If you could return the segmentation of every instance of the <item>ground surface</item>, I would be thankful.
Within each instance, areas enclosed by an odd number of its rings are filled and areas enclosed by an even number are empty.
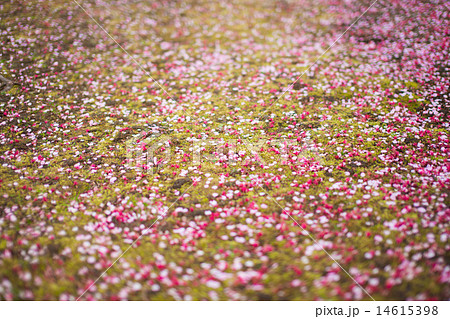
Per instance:
[[[371,3],[363,1],[78,1],[130,55],[126,54],[73,0],[29,1],[7,0],[0,3],[1,76],[14,82],[0,82],[0,119],[0,299],[115,300],[119,299],[180,300],[303,300],[396,299],[450,299],[449,234],[450,201],[449,84],[449,7],[445,1],[378,1],[327,53],[321,55]],[[93,285],[96,279],[124,252],[123,256]],[[139,149],[150,161],[138,161]],[[301,75],[291,91],[282,93]],[[162,85],[157,86],[144,70]]]

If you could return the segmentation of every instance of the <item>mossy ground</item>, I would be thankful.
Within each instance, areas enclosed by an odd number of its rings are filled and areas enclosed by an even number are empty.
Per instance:
[[[96,1],[81,1],[87,10],[131,56],[125,53],[73,1],[12,1],[0,4],[0,27],[3,49],[0,58],[2,74],[18,83],[10,91],[0,93],[0,231],[0,299],[86,299],[201,300],[222,299],[241,300],[448,299],[449,144],[448,135],[448,36],[441,36],[440,29],[428,30],[442,46],[437,67],[425,64],[417,71],[414,64],[419,58],[411,54],[399,58],[394,50],[395,34],[380,44],[377,38],[366,40],[365,24],[387,23],[375,8],[312,67],[308,68],[349,24],[340,12],[364,12],[363,5],[331,5],[324,1],[211,2],[189,1],[100,3]],[[151,156],[162,161],[156,168],[152,157],[144,164],[152,168],[137,169],[135,154],[144,148],[143,154],[164,137],[169,142],[155,149]],[[95,285],[90,285],[126,250],[124,254]],[[201,163],[194,162],[196,147],[201,147]],[[406,11],[423,14],[427,4]],[[346,269],[351,277],[342,271],[322,248]],[[282,93],[304,72],[291,91]],[[436,45],[424,40],[423,47]]]

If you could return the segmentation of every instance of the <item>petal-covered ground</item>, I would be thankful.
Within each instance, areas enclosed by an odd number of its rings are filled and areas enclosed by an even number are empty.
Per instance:
[[[368,1],[314,0],[247,1],[198,1],[5,0],[0,3],[0,264],[0,299],[113,300],[335,300],[450,299],[449,227],[450,215],[450,61],[450,7],[447,1],[379,1],[349,28],[372,3]]]

